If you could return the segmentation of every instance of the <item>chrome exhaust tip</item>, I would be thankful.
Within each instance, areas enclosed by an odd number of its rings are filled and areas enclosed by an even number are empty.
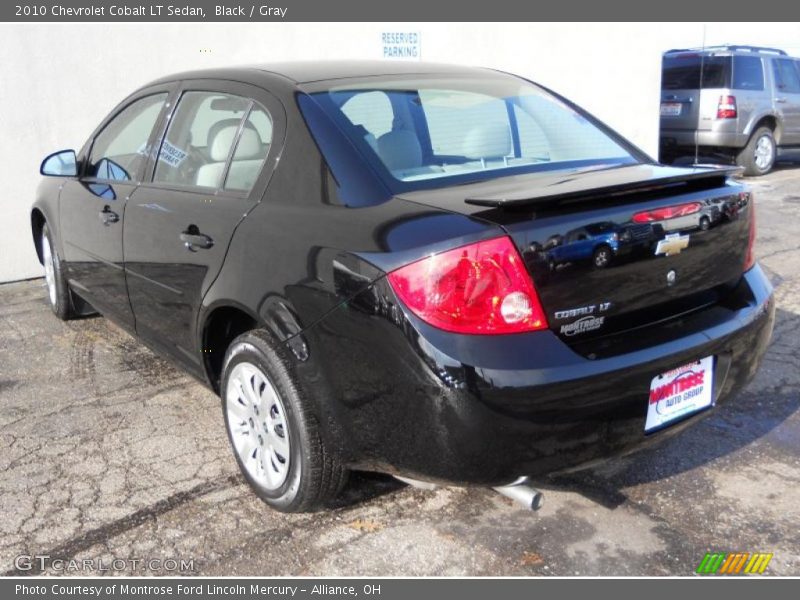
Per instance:
[[[393,475],[394,478],[408,485],[418,489],[431,491],[432,490],[438,489],[438,485],[434,483],[397,475]]]
[[[528,483],[526,478],[521,478],[521,480],[505,486],[492,487],[495,491],[512,500],[524,508],[529,510],[536,511],[542,507],[544,500],[544,494],[539,490],[533,487]]]

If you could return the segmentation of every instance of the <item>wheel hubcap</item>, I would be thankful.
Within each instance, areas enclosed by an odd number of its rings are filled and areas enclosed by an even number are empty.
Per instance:
[[[235,451],[248,474],[260,485],[269,490],[275,490],[284,483],[288,474],[291,458],[289,433],[284,405],[275,389],[261,369],[250,363],[242,362],[234,367],[228,380],[226,395],[227,422]]]
[[[51,304],[55,307],[56,301],[56,296],[55,273],[52,253],[49,240],[45,237],[42,244],[43,252],[43,259],[46,283]]]
[[[769,137],[767,135],[760,137],[757,143],[754,156],[756,165],[758,166],[760,170],[765,170],[771,165],[774,154],[774,150],[773,145]]]

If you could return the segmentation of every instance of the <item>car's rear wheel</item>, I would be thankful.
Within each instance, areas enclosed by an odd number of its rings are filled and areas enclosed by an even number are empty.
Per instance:
[[[69,287],[64,276],[60,260],[53,244],[52,237],[48,226],[45,222],[42,228],[40,241],[41,245],[42,259],[45,275],[45,279],[50,307],[56,316],[63,320],[66,320],[77,316],[72,303]]]
[[[319,422],[314,413],[312,400],[300,381],[293,373],[291,360],[266,331],[256,330],[243,334],[235,339],[226,353],[220,390],[225,423],[232,448],[239,467],[250,486],[271,507],[284,512],[305,512],[321,508],[337,495],[346,481],[347,472],[334,452],[325,444]]]
[[[764,175],[771,171],[775,163],[777,155],[777,147],[772,130],[767,127],[761,127],[753,134],[747,144],[737,157],[737,164],[745,169],[744,174],[748,176],[757,176]]]

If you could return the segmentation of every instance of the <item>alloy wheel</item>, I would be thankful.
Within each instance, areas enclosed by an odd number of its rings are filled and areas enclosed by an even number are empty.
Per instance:
[[[253,480],[265,489],[276,490],[285,482],[289,471],[291,456],[290,437],[284,404],[274,387],[260,368],[248,362],[243,362],[236,365],[229,376],[226,393],[227,424],[233,445],[242,465]]]
[[[762,135],[757,141],[754,153],[754,162],[759,169],[763,171],[770,168],[774,159],[774,145],[769,135]]]
[[[42,251],[46,285],[48,289],[49,298],[52,306],[55,306],[57,301],[57,294],[55,276],[55,270],[54,261],[49,239],[46,236],[42,238]]]

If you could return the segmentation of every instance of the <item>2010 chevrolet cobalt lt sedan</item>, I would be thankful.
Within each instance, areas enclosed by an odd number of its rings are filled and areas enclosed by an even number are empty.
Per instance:
[[[100,312],[202,380],[221,396],[225,424],[235,457],[247,481],[268,504],[282,511],[314,510],[336,495],[351,469],[382,471],[408,480],[493,486],[512,496],[540,477],[637,449],[685,428],[729,398],[753,377],[770,338],[774,317],[773,290],[753,255],[755,217],[752,193],[725,169],[664,167],[568,100],[520,77],[484,69],[405,63],[294,63],[192,72],[163,78],[139,89],[113,110],[79,151],[59,151],[42,162],[43,179],[31,215],[33,239],[45,272],[51,307],[59,318]]]

